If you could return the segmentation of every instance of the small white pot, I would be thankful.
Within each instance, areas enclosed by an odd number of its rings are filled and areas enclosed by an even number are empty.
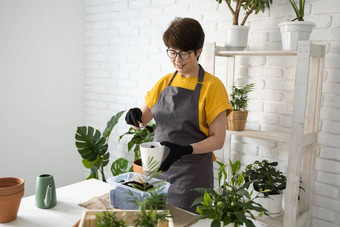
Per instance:
[[[284,51],[297,51],[298,41],[305,40],[309,40],[314,26],[315,26],[315,23],[311,22],[301,21],[292,21],[288,22],[283,22],[279,24],[282,40],[282,47]]]
[[[194,226],[198,227],[203,226],[210,227],[211,225],[212,219],[200,219],[200,220],[191,226],[196,227]],[[234,227],[234,223],[229,223],[231,224],[226,225],[226,227]],[[221,226],[223,226],[223,222],[221,222]],[[242,227],[246,225],[241,225],[243,226],[239,226]]]
[[[268,210],[269,215],[277,215],[281,214],[282,210],[282,203],[283,193],[279,193],[281,194],[270,195],[266,198],[262,197],[256,198],[255,201],[256,202],[262,205],[262,207],[263,207]]]
[[[232,51],[240,51],[244,50],[247,46],[248,40],[249,26],[245,26],[233,25],[227,29],[227,35],[225,45],[226,49]]]

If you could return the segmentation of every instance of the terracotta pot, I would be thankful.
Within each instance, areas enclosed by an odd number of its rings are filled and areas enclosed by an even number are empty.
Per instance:
[[[24,180],[20,178],[9,177],[7,178],[0,178],[0,223],[4,223],[12,221],[16,219],[21,200],[24,194]]]
[[[133,164],[133,170],[134,172],[144,174],[143,168],[142,167],[142,163],[141,159],[138,159],[134,161]]]

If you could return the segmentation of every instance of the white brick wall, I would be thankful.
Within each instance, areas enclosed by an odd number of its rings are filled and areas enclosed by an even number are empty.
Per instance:
[[[206,42],[216,41],[218,45],[223,45],[225,27],[231,23],[231,16],[224,4],[220,5],[214,0],[105,0],[86,0],[86,123],[102,130],[112,115],[118,112],[141,104],[145,94],[160,77],[173,70],[165,53],[165,47],[162,41],[162,34],[172,19],[177,16],[185,16],[192,17],[200,21],[206,33]],[[306,4],[305,19],[316,23],[311,39],[327,45],[319,139],[319,152],[316,162],[316,171],[312,226],[340,226],[340,194],[340,82],[340,10],[338,0],[307,0]],[[248,127],[259,129],[288,131],[291,124],[292,100],[295,72],[295,57],[253,57],[237,59],[237,76],[245,77],[256,84],[256,91],[250,95],[249,109],[251,113],[249,117]],[[278,27],[279,22],[294,18],[293,12],[288,0],[275,0],[271,8],[263,14],[251,15],[248,22],[251,27],[249,37],[249,49],[254,50],[281,50],[281,39]],[[244,165],[258,158],[266,158],[280,161],[280,167],[284,172],[288,156],[288,148],[286,144],[243,138],[237,138],[233,143],[233,157],[240,159]],[[122,119],[112,133],[109,149],[113,160],[127,153],[127,137],[118,144],[118,137],[129,129]],[[223,80],[225,72],[223,59],[217,59],[216,75]],[[200,60],[204,67],[204,57]]]

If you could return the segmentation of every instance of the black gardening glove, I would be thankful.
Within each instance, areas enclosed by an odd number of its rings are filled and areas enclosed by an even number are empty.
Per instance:
[[[141,127],[139,125],[139,123],[142,123],[141,116],[142,118],[142,112],[139,108],[135,107],[137,108],[133,108],[128,111],[125,117],[125,119],[126,123],[137,127]]]
[[[167,171],[172,164],[183,156],[185,155],[192,154],[193,150],[193,148],[191,145],[183,146],[169,142],[165,141],[163,141],[159,144],[169,147],[167,148],[170,148],[170,151],[168,155],[162,163],[159,169],[159,170],[163,171]]]

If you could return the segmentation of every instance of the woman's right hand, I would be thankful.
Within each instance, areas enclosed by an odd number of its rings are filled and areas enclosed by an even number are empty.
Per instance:
[[[139,108],[135,107],[136,108],[131,108],[127,113],[125,117],[125,119],[126,123],[134,126],[139,128],[140,127],[140,123],[142,123],[142,112]]]

